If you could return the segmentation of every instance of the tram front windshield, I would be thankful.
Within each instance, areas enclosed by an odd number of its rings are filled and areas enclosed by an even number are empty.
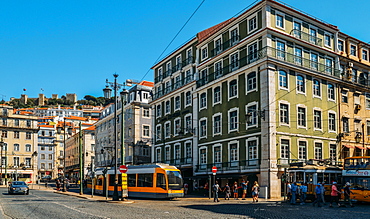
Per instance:
[[[350,182],[351,184],[351,189],[362,190],[370,190],[370,178],[356,177],[345,177],[345,182]]]
[[[179,171],[166,171],[168,179],[168,188],[174,190],[178,190],[183,188],[183,180],[181,175]]]

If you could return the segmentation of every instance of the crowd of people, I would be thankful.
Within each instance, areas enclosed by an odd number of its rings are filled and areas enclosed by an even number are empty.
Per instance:
[[[224,199],[226,200],[230,200],[231,195],[233,195],[234,200],[239,200],[239,193],[240,189],[242,194],[241,199],[245,201],[247,194],[249,181],[242,179],[242,181],[239,185],[239,183],[235,181],[231,187],[229,184],[230,183],[226,183],[224,187],[221,187],[218,183],[218,181],[216,181],[212,188],[214,200],[214,202],[219,202],[219,193],[224,193],[225,195]],[[260,190],[260,188],[257,181],[255,181],[251,189],[253,203],[258,202],[258,197]],[[207,196],[209,187],[209,186],[207,182],[203,188],[204,190],[204,196]]]
[[[333,202],[339,207],[346,207],[347,203],[350,207],[354,207],[351,201],[350,196],[351,192],[350,188],[350,184],[348,181],[343,188],[342,192],[338,185],[334,180],[330,187],[330,202],[329,207],[333,207]],[[291,183],[287,182],[287,193],[288,201],[293,205],[297,204],[298,197],[300,201],[300,205],[306,204],[306,201],[308,189],[307,183],[300,184],[295,182]],[[313,192],[314,196],[314,201],[312,202],[313,206],[323,207],[321,205],[326,205],[325,198],[326,187],[325,186],[325,182],[319,183],[315,187]],[[342,204],[338,201],[341,197],[343,193],[343,197],[344,203]]]

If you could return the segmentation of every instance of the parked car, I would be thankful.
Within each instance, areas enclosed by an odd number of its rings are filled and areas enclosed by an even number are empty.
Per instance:
[[[25,182],[21,181],[15,181],[11,182],[8,189],[8,193],[11,194],[21,193],[22,194],[29,195],[29,188],[27,184]]]

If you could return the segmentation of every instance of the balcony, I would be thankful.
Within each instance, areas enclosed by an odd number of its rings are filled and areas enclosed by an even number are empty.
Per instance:
[[[241,172],[245,170],[253,169],[258,168],[260,167],[260,163],[258,159],[254,159],[256,160],[246,160],[230,162],[216,163],[206,164],[202,164],[196,165],[196,169],[195,172],[200,172],[211,173],[212,171],[212,167],[215,166],[218,168],[218,173],[223,173],[227,171],[230,171]]]
[[[294,36],[296,38],[300,39],[304,41],[315,45],[318,46],[322,47],[322,39],[319,38],[315,36],[313,36],[300,30],[295,30],[293,29],[290,33],[290,35]]]
[[[153,100],[157,99],[179,88],[193,81],[194,81],[194,79],[193,75],[189,75],[189,76],[179,81],[168,87],[167,87],[163,90],[158,90],[153,96]]]
[[[311,70],[327,75],[331,75],[335,77],[340,78],[341,74],[340,70],[334,68],[321,63],[317,62],[297,56],[293,54],[270,47],[264,47],[256,52],[252,53],[247,56],[235,61],[229,65],[224,67],[220,69],[215,72],[209,74],[204,78],[200,78],[197,82],[197,86],[198,88],[207,84],[217,79],[233,72],[245,66],[264,58],[271,58],[276,59],[282,62],[289,63],[304,69]]]

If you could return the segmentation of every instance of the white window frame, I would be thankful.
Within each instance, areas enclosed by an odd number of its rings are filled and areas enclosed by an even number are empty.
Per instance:
[[[317,71],[318,69],[319,59],[319,55],[317,53],[311,52],[310,55],[310,68]],[[316,60],[313,59],[313,57],[316,57]]]
[[[283,14],[279,13],[275,13],[275,20],[276,20],[275,24],[276,28],[278,28],[284,30],[285,30],[285,19]],[[280,17],[283,19],[281,21],[277,18]]]
[[[361,56],[362,60],[369,61],[369,50],[363,48],[362,51],[362,52]],[[366,55],[366,57],[363,56]]]
[[[325,33],[324,36],[324,43],[325,47],[331,48],[332,44],[331,39],[332,41],[332,38],[331,34],[327,33]],[[329,39],[327,39],[328,36]]]
[[[333,75],[333,63],[334,63],[332,58],[328,57],[326,57],[325,60],[325,72],[328,74]],[[330,66],[327,64],[330,63]]]
[[[217,79],[223,76],[223,62],[224,61],[220,60],[214,63],[214,75],[215,79]]]
[[[289,75],[288,71],[287,71],[283,69],[279,69],[278,73],[278,77],[279,91],[280,89],[283,90],[289,90]],[[284,78],[280,76],[280,73],[281,71],[286,73],[286,88],[285,86],[281,86],[281,77],[282,79]]]
[[[328,101],[331,101],[336,102],[336,88],[335,84],[331,83],[327,83],[327,87]],[[330,98],[330,94],[329,85],[332,85],[333,87],[333,94],[332,94],[334,97],[334,99]]]
[[[338,126],[337,123],[337,113],[335,111],[329,110],[328,113],[328,132],[331,133],[337,133]],[[334,129],[335,130],[331,129],[330,121],[331,123],[330,114],[333,114],[334,116]]]
[[[213,105],[213,106],[218,104],[222,104],[222,86],[220,85],[221,86],[216,86],[213,90],[213,95],[212,93],[213,97],[212,99]],[[218,88],[221,90],[217,93],[219,94],[216,96],[216,94],[215,89]],[[215,101],[216,97],[217,97],[218,97],[218,101],[217,102]]]
[[[251,137],[246,140],[246,157],[249,162],[247,163],[250,165],[256,165],[259,158],[259,139],[256,137]],[[256,146],[253,146],[254,147],[256,148],[255,151],[250,151],[251,146],[250,148],[249,143],[250,142],[251,142],[254,141],[256,142]],[[252,154],[252,159],[251,157]]]
[[[203,92],[199,94],[199,110],[202,110],[207,108],[207,93],[205,92]],[[204,98],[202,98],[202,95],[204,95]]]
[[[251,63],[257,60],[258,60],[258,43],[259,42],[255,41],[253,42],[249,44],[248,43],[247,50],[248,48],[247,54],[248,58],[246,59],[248,59],[248,63]]]
[[[238,132],[239,130],[239,108],[237,107],[235,107],[228,110],[228,112],[227,117],[228,115],[228,133],[235,132],[235,131]],[[236,121],[233,122],[236,124],[236,128],[232,129],[229,129],[232,127],[230,127],[232,123],[230,115],[230,113],[234,112],[235,110],[236,112]]]
[[[337,44],[338,42],[338,44],[337,48],[339,52],[344,52],[345,46],[345,41],[342,39],[338,39]],[[340,48],[339,45],[340,47],[339,43],[340,45],[339,41],[342,42],[342,49],[340,49]]]
[[[314,156],[314,159],[320,159],[320,158],[317,158],[316,155],[316,144],[321,144],[321,160],[322,159],[324,159],[324,145],[322,141],[315,140],[313,146],[314,152],[313,150],[314,154],[313,152]]]
[[[308,141],[305,139],[299,138],[301,139],[297,139],[298,155],[298,159],[304,161],[306,161],[308,156]],[[303,148],[300,146],[300,142],[304,142],[305,144],[305,148],[304,146],[305,150],[304,156],[302,159],[301,154],[300,148]]]
[[[171,72],[172,75],[172,65],[171,61],[170,61],[166,63],[166,73],[169,72]]]
[[[220,135],[222,135],[222,114],[220,111],[219,113],[215,113],[212,117],[212,130],[213,136]],[[215,132],[216,127],[215,122],[215,117],[217,117],[220,116],[219,127],[219,132]]]
[[[149,118],[150,116],[150,108],[143,108],[143,117],[145,118]]]
[[[259,123],[258,125],[259,118],[258,113],[257,113],[259,105],[257,101],[255,101],[248,103],[245,107],[245,111],[247,115],[249,112],[249,110],[248,109],[253,106],[257,107],[256,108],[256,112],[252,112],[252,121],[254,120],[257,122],[255,123],[249,123],[249,121],[246,121],[246,129],[249,129],[254,127],[258,127]]]
[[[239,86],[238,82],[239,83],[238,79],[234,78],[236,79],[232,79],[228,81],[228,100],[235,99],[233,98],[238,98],[238,92],[239,94],[238,89],[239,89],[238,84]],[[234,81],[236,81],[235,88],[236,89],[232,91],[236,93],[234,94],[233,92],[233,96],[229,96],[231,95],[231,85],[230,83]]]
[[[181,54],[175,57],[177,58],[175,59],[176,63],[176,71],[177,71],[181,70],[182,66],[182,58]]]
[[[143,132],[142,133],[143,137],[150,137],[150,125],[146,124],[141,126],[143,127],[142,128]],[[146,128],[147,126],[147,130]]]
[[[239,166],[240,154],[240,150],[239,141],[235,140],[234,141],[230,141],[228,144],[228,160],[230,164],[230,166]],[[236,150],[237,154],[236,159],[231,159],[234,157],[231,150],[231,146],[233,145],[236,144]]]
[[[213,152],[212,155],[213,153],[212,160],[215,165],[216,163],[221,164],[222,162],[222,144],[219,143],[214,145],[213,144],[212,149]],[[219,161],[216,161],[215,157],[216,158],[215,148],[219,148],[218,147],[220,148]]]
[[[357,58],[357,50],[358,48],[356,47],[358,46],[352,43],[350,43],[350,51],[349,52],[351,56],[356,56]],[[356,54],[352,54],[352,48],[354,48],[354,53]]]
[[[297,87],[296,92],[297,94],[301,94],[306,95],[306,89],[307,91],[306,82],[306,76],[303,74],[301,74],[297,73],[295,79],[296,77],[296,89]],[[303,91],[304,89],[303,93],[300,89],[297,88],[299,87],[298,84],[298,78],[300,75],[303,79],[303,83],[302,87],[303,85]]]
[[[155,109],[156,107],[156,118],[160,118],[162,116],[161,113],[162,115],[161,103],[157,104],[159,105],[156,105]]]
[[[199,122],[199,139],[207,138],[207,117],[204,117],[200,119]],[[203,129],[201,125],[201,124],[204,120],[205,122],[205,126],[204,130]],[[204,132],[205,132],[203,136],[203,130]]]
[[[252,32],[256,31],[258,28],[258,24],[257,15],[256,13],[252,15],[247,19],[248,34],[250,34]],[[252,29],[250,23],[252,19],[253,21],[254,19],[254,24]]]
[[[165,145],[164,150],[165,148],[164,160],[166,161],[170,161],[171,159],[171,145]],[[169,153],[167,156],[167,148]]]
[[[307,106],[306,106],[302,104],[298,104],[296,105],[297,115],[297,128],[300,129],[306,129],[306,131],[308,126],[307,123]],[[300,118],[299,108],[301,108],[305,109],[304,119],[305,125],[306,126],[303,126],[299,124]]]
[[[178,136],[180,131],[181,131],[181,118],[177,117],[179,118],[175,118],[174,121],[174,128],[173,126],[174,130],[173,129],[174,133],[173,131],[174,135],[174,136]],[[179,127],[176,127],[176,122],[178,122]]]
[[[220,36],[214,39],[214,55],[217,55],[222,52],[223,48],[222,37]],[[216,46],[217,42],[221,42],[220,43],[219,47]]]
[[[199,165],[206,165],[207,163],[208,148],[205,146],[203,146],[199,148]],[[200,152],[203,150],[205,150],[205,153],[203,154]],[[205,155],[204,157],[203,159],[203,155]]]
[[[192,142],[191,140],[184,142],[184,158],[192,158],[193,151]],[[189,155],[187,152],[188,152],[187,149],[187,145],[190,144],[190,151],[189,149],[190,155],[191,156],[187,156]]]
[[[162,124],[157,124],[156,127],[156,131],[155,129],[156,135],[155,137],[156,141],[161,141],[162,139]],[[159,128],[159,132],[158,134],[158,130]]]
[[[171,102],[172,101],[168,100],[164,102],[165,104],[165,115],[171,114]],[[168,106],[167,104],[168,102]]]
[[[277,40],[276,43],[276,58],[281,60],[285,60],[286,58],[286,42],[282,40]],[[279,43],[283,44],[284,46],[285,47],[280,47]]]
[[[185,91],[185,102],[184,100],[185,104],[184,102],[185,107],[191,106],[192,104],[192,95],[191,91],[187,91],[186,93]],[[190,95],[189,96],[187,95],[189,92]]]
[[[239,41],[239,26],[237,25],[229,29],[229,37],[231,45],[234,45],[238,43]],[[236,38],[238,38],[234,40],[232,39],[233,35],[232,37],[232,32],[235,31],[236,29],[236,35],[237,33]]]
[[[181,96],[179,95],[177,96],[175,96],[174,99],[174,112],[177,111],[179,111],[181,108]],[[176,98],[179,98],[179,101],[176,101]],[[178,107],[177,105],[178,103]]]
[[[171,121],[166,121],[164,124],[164,131],[165,139],[167,139],[171,137]],[[167,131],[167,124],[168,126],[168,134]]]
[[[192,123],[193,125],[192,118],[192,113],[189,113],[185,115],[184,117],[185,125],[184,123],[185,127],[184,132],[186,135],[192,128]],[[188,116],[190,119],[190,124],[187,124],[187,120]]]
[[[303,63],[303,48],[296,46],[294,48],[294,58],[295,64],[300,65],[304,64]],[[298,49],[301,52],[299,53],[298,54]]]
[[[173,159],[176,160],[180,160],[181,158],[181,145],[180,143],[176,143],[174,144],[174,148]],[[178,151],[177,149],[178,147]],[[177,156],[178,154],[178,158]]]
[[[258,91],[258,75],[256,71],[253,71],[247,74],[245,74],[246,88],[246,94],[253,92]],[[249,80],[248,76],[254,73],[255,75],[256,76],[250,79]],[[249,90],[249,88],[250,82],[255,86],[252,86],[252,89]]]
[[[201,47],[201,59],[202,61],[208,58],[209,57],[208,52],[208,45],[204,45],[206,46]]]
[[[290,103],[288,101],[280,100],[279,103],[279,125],[282,126],[288,126],[290,127],[291,120],[290,117]],[[281,104],[284,104],[288,106],[287,119],[288,120],[286,124],[285,122],[283,123],[282,124],[281,117]]]
[[[312,78],[312,94],[314,98],[318,98],[321,99],[322,97],[322,82],[321,80],[316,78]],[[315,94],[315,89],[316,91],[315,86],[316,86],[315,83],[316,79],[319,83],[319,91],[320,95]]]
[[[323,131],[323,110],[321,108],[315,107],[314,107],[312,112],[313,118],[313,127],[315,131]],[[315,117],[316,119],[316,113],[315,115],[316,110],[318,112],[320,112],[320,121],[318,121],[320,124],[320,128],[317,128],[315,124],[316,122]]]
[[[231,72],[236,70],[240,68],[240,62],[239,64],[240,59],[240,55],[238,50],[237,52],[235,52],[229,55],[230,64],[229,62],[230,70]],[[232,64],[233,62],[235,55],[236,57],[237,58],[235,63],[233,67]]]
[[[279,147],[280,151],[279,149],[280,154],[280,158],[284,160],[289,160],[291,156],[290,155],[291,147],[292,143],[291,145],[291,139],[289,138],[282,138],[278,139],[281,141],[279,141],[280,149]],[[289,142],[288,145],[288,149],[286,152],[285,149],[284,147],[284,154],[286,153],[287,155],[287,157],[284,156],[283,158],[283,146],[282,142],[283,140],[287,140]]]

